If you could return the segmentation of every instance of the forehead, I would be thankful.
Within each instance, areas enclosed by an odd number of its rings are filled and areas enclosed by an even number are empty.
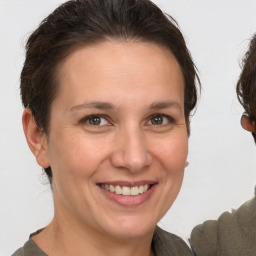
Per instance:
[[[78,101],[84,101],[83,97],[90,94],[93,98],[99,95],[109,97],[110,91],[113,97],[122,93],[124,96],[131,97],[131,91],[138,96],[150,98],[159,95],[166,96],[167,100],[170,95],[175,95],[183,102],[184,86],[184,81],[181,69],[176,59],[169,49],[153,43],[137,42],[125,42],[111,41],[89,46],[81,47],[68,56],[60,65],[58,71],[58,78],[61,93],[74,98]]]

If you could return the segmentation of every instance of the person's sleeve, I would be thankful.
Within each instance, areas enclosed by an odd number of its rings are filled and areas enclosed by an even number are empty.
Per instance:
[[[238,210],[230,212],[226,212],[221,215],[218,220],[214,221],[207,221],[204,223],[195,227],[192,231],[190,241],[191,247],[196,256],[239,256],[237,255],[244,256],[251,256],[256,255],[256,200],[254,199],[247,202],[241,206]]]
[[[215,256],[217,255],[218,239],[218,225],[217,221],[213,221],[209,220],[202,224],[197,226],[192,230],[191,237],[189,240],[192,250],[196,256]]]
[[[193,256],[193,254],[191,250],[185,242],[179,237],[175,235],[165,231],[158,227],[157,226],[153,237],[153,244],[154,252],[156,256],[166,256],[170,255],[175,256]]]

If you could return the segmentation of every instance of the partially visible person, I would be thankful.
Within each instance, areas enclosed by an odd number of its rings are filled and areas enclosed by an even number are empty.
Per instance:
[[[196,256],[256,256],[256,200],[254,197],[253,199],[245,203],[237,210],[231,212],[226,212],[221,215],[218,220],[209,220],[193,229],[190,240],[191,246]],[[256,144],[256,61],[256,33],[251,40],[249,48],[244,58],[242,71],[237,84],[237,96],[245,111],[241,118],[241,124],[243,128],[251,133]]]

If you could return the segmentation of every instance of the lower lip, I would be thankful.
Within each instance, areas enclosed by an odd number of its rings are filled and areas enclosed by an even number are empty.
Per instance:
[[[128,207],[137,206],[141,205],[147,201],[148,201],[152,194],[156,186],[156,184],[154,184],[145,192],[136,196],[128,196],[116,194],[107,190],[103,189],[104,188],[99,187],[105,195],[106,196],[111,200],[115,202],[120,205]]]

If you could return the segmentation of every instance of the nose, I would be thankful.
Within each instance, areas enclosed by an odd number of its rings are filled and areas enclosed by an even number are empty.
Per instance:
[[[146,167],[150,165],[152,161],[152,157],[147,148],[145,136],[139,127],[138,128],[128,129],[124,129],[119,132],[116,136],[114,149],[111,158],[112,165],[118,168],[125,168],[131,172],[136,173],[142,171]]]

